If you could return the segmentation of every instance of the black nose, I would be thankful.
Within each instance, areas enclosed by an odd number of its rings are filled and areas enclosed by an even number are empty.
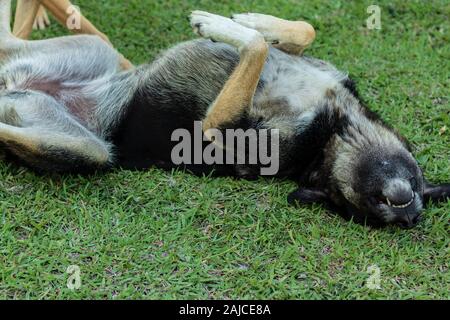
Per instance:
[[[417,224],[421,219],[421,217],[419,213],[415,214],[409,214],[405,213],[405,214],[399,217],[396,222],[399,227],[405,229],[409,229],[417,225]]]

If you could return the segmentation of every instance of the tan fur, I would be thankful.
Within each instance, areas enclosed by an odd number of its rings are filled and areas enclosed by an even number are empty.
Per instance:
[[[274,48],[275,47],[290,54],[300,55],[304,50],[307,47],[314,41],[315,37],[315,31],[313,27],[309,24],[305,22],[301,21],[290,21],[279,19],[281,21],[275,25],[275,32],[278,32],[280,44],[274,44]]]
[[[233,121],[241,115],[243,111],[251,106],[256,89],[268,52],[268,45],[262,41],[256,41],[241,51],[241,61],[232,74],[214,103],[210,108],[206,118],[203,122],[203,130],[205,131],[211,128],[220,128],[222,124]]]
[[[21,134],[20,129],[10,126],[5,125],[0,123],[0,140],[7,145],[13,144],[18,145],[23,147],[32,153],[38,154],[39,149],[38,146],[34,140],[31,135]]]
[[[252,28],[260,32],[265,38],[265,39],[275,47],[289,54],[297,55],[301,55],[305,49],[315,40],[315,30],[309,23],[302,21],[290,21],[264,14],[248,13],[250,14],[241,14],[233,15],[233,20],[238,23],[247,27]]]
[[[15,15],[13,30],[13,34],[17,37],[23,39],[28,39],[32,31],[33,26],[40,4],[37,0],[18,0]]]
[[[33,29],[37,29],[42,30],[46,28],[46,27],[50,25],[50,20],[47,13],[46,9],[41,5],[38,10],[33,26]]]
[[[0,140],[10,147],[13,151],[15,149],[23,155],[24,150],[34,157],[45,156],[47,147],[63,150],[74,155],[78,155],[88,159],[94,163],[101,165],[106,164],[110,159],[110,154],[107,149],[99,144],[94,143],[91,139],[79,137],[73,137],[68,135],[42,132],[42,130],[36,130],[32,128],[20,128],[0,123]]]

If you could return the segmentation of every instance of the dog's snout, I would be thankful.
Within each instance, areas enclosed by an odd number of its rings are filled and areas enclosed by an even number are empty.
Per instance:
[[[410,185],[407,181],[400,179],[391,180],[383,192],[383,193],[386,198],[386,202],[391,206],[395,208],[405,208],[412,204],[415,196],[413,191]]]

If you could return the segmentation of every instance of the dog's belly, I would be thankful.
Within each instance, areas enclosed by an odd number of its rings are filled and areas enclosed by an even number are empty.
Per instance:
[[[336,88],[341,85],[342,81],[346,79],[347,75],[339,71],[333,66],[323,61],[309,57],[304,57],[292,56],[273,48],[272,48],[262,73],[260,81],[264,84],[263,89],[258,91],[255,97],[256,105],[271,100],[276,102],[283,101],[282,106],[287,110],[276,108],[282,112],[291,112],[298,113],[310,111],[321,101],[327,90]],[[269,115],[274,115],[273,110]]]
[[[218,95],[239,61],[239,56],[236,50],[228,45],[201,40],[182,44],[171,49],[148,67],[145,89],[138,92],[127,107],[127,114],[113,134],[111,139],[118,151],[118,161],[120,165],[130,168],[140,168],[152,165],[171,166],[171,151],[176,143],[171,141],[171,135],[174,130],[182,128],[192,133],[194,121],[202,121],[209,107]],[[310,58],[290,56],[276,49],[272,48],[261,77],[254,100],[254,104],[249,113],[232,126],[245,129],[260,127],[279,129],[284,139],[291,139],[298,131],[299,124],[306,129],[316,114],[316,107],[328,89],[339,84],[345,76],[333,67],[323,62]],[[200,171],[210,171],[212,166],[198,167]],[[283,174],[283,159],[281,159],[280,173]],[[281,151],[287,153],[292,152],[284,147]],[[280,158],[290,158],[281,153]]]
[[[37,92],[53,98],[59,104],[55,104],[66,110],[67,114],[69,114],[81,124],[92,131],[98,132],[95,119],[95,109],[96,101],[84,93],[86,89],[87,85],[78,83],[67,82],[61,79],[55,78],[37,77],[33,77],[21,83],[10,83],[1,90],[2,94],[12,96],[16,93]],[[21,107],[20,103],[16,103],[16,109]]]
[[[61,43],[57,51],[51,48],[35,52],[24,51],[8,60],[0,69],[0,92],[6,94],[31,91],[44,94],[55,99],[58,103],[62,107],[85,127],[94,132],[98,132],[95,116],[96,98],[94,90],[118,71],[118,60],[117,53],[96,36],[72,36],[67,44]],[[79,42],[79,46],[73,47],[73,43]]]

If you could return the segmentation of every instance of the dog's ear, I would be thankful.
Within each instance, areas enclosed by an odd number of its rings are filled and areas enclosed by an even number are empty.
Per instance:
[[[432,202],[436,202],[443,201],[447,199],[450,199],[450,183],[437,185],[430,184],[429,182],[425,181],[424,188],[424,203],[426,204],[431,200]]]
[[[329,198],[328,194],[324,191],[319,189],[313,188],[300,188],[293,192],[288,195],[288,204],[298,204],[303,205],[301,204],[324,203],[328,203]]]

